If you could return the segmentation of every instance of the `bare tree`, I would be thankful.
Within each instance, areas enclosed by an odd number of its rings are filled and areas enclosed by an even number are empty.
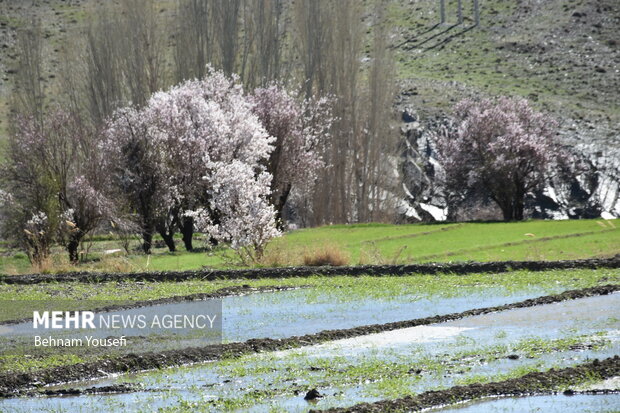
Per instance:
[[[296,29],[295,34],[295,43],[296,53],[304,66],[301,80],[304,84],[305,98],[311,98],[315,89],[321,92],[327,90],[326,54],[330,50],[331,32],[334,26],[333,21],[334,17],[332,13],[334,7],[339,4],[326,0],[301,0],[293,4],[294,25]],[[341,3],[345,5],[350,3],[346,0]]]
[[[83,75],[84,79],[83,86],[86,97],[88,111],[93,122],[98,125],[103,123],[106,118],[112,114],[123,98],[122,87],[122,80],[120,64],[120,39],[114,17],[109,9],[102,5],[95,10],[95,16],[91,21],[86,33],[85,57],[86,65]]]
[[[265,85],[274,80],[283,81],[287,74],[281,71],[283,50],[287,29],[285,15],[285,5],[283,0],[258,0],[245,2],[243,17],[243,42],[240,73],[245,85],[249,88]]]
[[[357,220],[364,222],[393,219],[395,205],[398,197],[400,179],[394,171],[399,170],[397,163],[398,133],[392,125],[394,112],[392,108],[396,91],[396,86],[393,80],[396,75],[393,59],[388,48],[388,32],[384,19],[384,3],[378,1],[374,13],[374,35],[372,53],[373,58],[369,72],[368,96],[364,99],[367,103],[364,108],[365,113],[360,116],[365,120],[365,126],[356,143],[354,157],[355,182],[353,186],[357,189],[356,203],[357,207]]]
[[[213,14],[215,25],[216,40],[219,48],[219,55],[220,67],[225,73],[229,75],[235,72],[238,51],[240,23],[240,16],[242,0],[212,0]]]
[[[43,66],[43,47],[40,21],[33,19],[29,27],[18,31],[17,36],[17,51],[18,55],[17,72],[15,88],[13,95],[13,110],[19,113],[35,116],[40,123],[44,104],[44,89],[42,84]]]
[[[174,49],[176,76],[178,82],[194,78],[202,78],[206,73],[206,64],[212,61],[214,50],[214,36],[213,31],[214,21],[209,0],[179,0],[177,7],[177,13],[172,25],[175,29],[174,38]]]
[[[123,0],[117,9],[107,4],[100,4],[94,9],[92,18],[86,30],[83,54],[84,66],[75,68],[67,68],[69,73],[63,77],[70,79],[75,89],[73,100],[76,107],[82,106],[89,114],[94,125],[100,126],[119,107],[129,102],[139,105],[144,104],[151,94],[165,85],[164,61],[165,49],[163,38],[162,22],[158,18],[154,3],[147,0]]]
[[[394,176],[389,173],[395,162],[395,138],[389,122],[394,89],[391,57],[387,52],[387,29],[383,22],[382,10],[386,3],[379,2],[372,14],[378,16],[372,29],[374,34],[370,59],[365,56],[364,49],[367,39],[364,19],[365,11],[363,4],[355,1],[344,0],[337,2],[319,2],[309,1],[297,3],[294,25],[297,29],[297,41],[304,67],[306,94],[320,93],[331,93],[335,96],[334,112],[335,120],[330,140],[326,143],[324,158],[329,166],[320,173],[317,189],[313,194],[310,223],[314,225],[329,222],[346,222],[385,219],[390,214],[386,212],[387,200],[393,196]],[[370,66],[363,63],[366,59],[372,62]]]
[[[122,4],[121,15],[117,18],[120,23],[120,29],[117,35],[121,37],[119,54],[122,74],[129,100],[134,104],[143,105],[154,92],[160,89],[163,85],[164,52],[162,35],[164,31],[157,17],[157,13],[155,9],[155,3],[149,0],[124,0]]]

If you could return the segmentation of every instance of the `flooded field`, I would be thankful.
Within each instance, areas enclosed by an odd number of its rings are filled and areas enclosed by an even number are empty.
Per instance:
[[[133,391],[121,394],[84,394],[77,396],[16,398],[0,400],[0,411],[84,411],[119,409],[139,412],[146,406],[157,408],[269,412],[274,410],[303,412],[313,409],[351,406],[361,402],[370,402],[459,385],[507,378],[535,371],[572,366],[596,358],[602,359],[620,353],[620,294],[616,293],[482,315],[431,325],[420,326],[349,338],[297,349],[255,354],[209,363],[59,386],[50,389],[87,388],[124,384],[132,386]],[[419,307],[404,299],[391,300],[373,307],[368,303],[360,303],[354,310],[343,304],[323,302],[320,296],[313,297],[316,309],[311,302],[301,306],[289,320],[307,313],[313,314],[303,332],[319,330],[323,319],[328,326],[358,325],[378,320],[389,321],[436,313],[438,308],[456,311],[490,303],[502,303],[515,298],[492,294],[484,299],[481,295],[451,298],[435,304],[423,301]],[[303,302],[303,290],[231,298],[237,311],[230,311],[237,326],[247,325],[250,332],[243,333],[240,327],[225,337],[240,339],[264,331],[265,335],[275,337],[284,332],[279,323],[251,328],[252,315],[267,310],[266,300],[284,315],[292,302]],[[304,400],[305,393],[316,388],[323,397],[311,402]],[[331,322],[329,308],[344,313],[338,322]],[[565,402],[559,395],[548,400],[540,398],[540,403]],[[503,406],[508,400],[493,400]],[[287,326],[287,318],[283,316],[282,325]],[[613,394],[605,399],[614,403]],[[522,403],[521,399],[510,399],[514,403]]]
[[[490,307],[520,301],[541,295],[541,290],[534,288],[523,291],[510,291],[500,288],[486,289],[484,294],[471,288],[465,288],[448,296],[438,295],[419,295],[405,294],[383,297],[347,298],[345,290],[337,295],[310,288],[301,288],[287,291],[267,292],[225,297],[220,299],[187,301],[166,303],[146,307],[149,317],[161,317],[172,314],[199,314],[206,311],[222,313],[221,336],[208,337],[193,330],[176,330],[174,336],[166,337],[162,331],[152,332],[148,340],[143,339],[133,340],[134,346],[128,346],[124,351],[149,350],[158,351],[204,345],[219,340],[226,342],[236,342],[256,338],[280,338],[314,333],[325,330],[350,328],[356,326],[400,321],[437,315],[440,308],[442,313],[458,313],[474,307]],[[17,324],[0,326],[0,343],[4,343],[3,350],[24,345],[24,341],[34,333],[31,320]],[[145,307],[98,313],[127,318],[134,317],[145,312]],[[144,330],[128,328],[123,331],[123,335],[136,338],[144,335]],[[112,329],[100,328],[94,333],[99,337],[106,337],[112,333]],[[51,331],[51,336],[73,337],[83,334],[75,331],[69,334]]]
[[[618,394],[611,394],[595,395],[591,394],[581,395],[582,394],[568,396],[562,395],[546,395],[522,397],[499,398],[492,400],[485,400],[442,409],[433,409],[432,412],[451,413],[476,413],[484,411],[490,413],[510,413],[533,412],[558,413],[575,412],[584,412],[613,413],[618,411],[620,404],[620,393]]]

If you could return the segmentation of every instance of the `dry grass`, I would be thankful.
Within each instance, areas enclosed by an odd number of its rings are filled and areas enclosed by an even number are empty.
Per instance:
[[[325,245],[325,246],[306,251],[303,256],[303,264],[307,266],[342,266],[350,264],[351,259],[350,255],[338,246],[334,245]]]
[[[289,245],[284,245],[270,246],[265,252],[259,263],[262,267],[279,267],[304,265],[309,266],[342,266],[351,264],[351,256],[338,245],[330,243],[320,246],[310,248],[292,247]]]
[[[75,271],[75,267],[70,264],[68,259],[65,254],[59,255],[53,254],[46,257],[40,261],[31,264],[31,272],[34,273],[47,274],[59,272],[67,272],[72,270],[71,267],[73,267],[73,271]]]
[[[33,264],[26,273],[51,274],[79,271],[124,272],[144,271],[147,268],[139,268],[125,257],[103,257],[99,260],[81,263],[79,266],[70,262],[66,254],[57,254],[43,260],[41,263]],[[18,271],[11,272],[9,268],[5,268],[4,272],[10,275],[18,275]]]
[[[299,265],[300,261],[299,256],[300,256],[299,252],[284,245],[278,246],[269,246],[259,261],[259,265],[267,267],[278,267]]]

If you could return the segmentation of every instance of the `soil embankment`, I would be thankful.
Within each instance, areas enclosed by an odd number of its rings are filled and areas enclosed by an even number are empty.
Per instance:
[[[533,372],[517,378],[483,384],[477,383],[465,386],[456,386],[445,390],[429,391],[417,395],[391,400],[385,400],[373,403],[364,403],[345,408],[333,408],[319,411],[324,413],[361,413],[419,411],[434,407],[493,396],[516,396],[553,393],[552,388],[597,377],[604,379],[620,376],[620,356],[615,356],[601,361],[596,359],[592,362],[562,369],[551,369],[545,372]],[[318,413],[319,410],[311,410],[311,413]]]
[[[315,275],[326,276],[359,276],[363,275],[378,276],[393,276],[413,274],[430,274],[447,273],[463,275],[473,273],[504,272],[520,270],[537,271],[577,269],[620,268],[620,256],[608,259],[594,259],[551,261],[510,261],[488,262],[434,263],[403,265],[373,265],[355,266],[289,267],[224,270],[210,270],[151,272],[119,273],[104,273],[82,272],[51,274],[34,274],[10,276],[0,276],[0,283],[25,285],[55,282],[72,282],[95,283],[119,281],[170,281],[236,279],[265,279],[302,277]]]

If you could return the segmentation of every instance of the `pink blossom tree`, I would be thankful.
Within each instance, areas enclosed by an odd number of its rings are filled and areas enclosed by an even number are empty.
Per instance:
[[[251,97],[254,112],[259,118],[262,124],[269,134],[275,138],[274,147],[267,164],[267,168],[273,177],[271,184],[271,193],[269,198],[277,213],[278,225],[282,225],[282,212],[285,205],[293,188],[306,189],[311,188],[317,178],[317,173],[325,164],[322,156],[324,143],[329,139],[333,118],[331,108],[331,102],[329,98],[319,98],[299,100],[294,97],[282,87],[276,83],[267,87],[256,89]]]
[[[117,112],[107,128],[108,141],[106,145],[117,165],[116,175],[119,188],[128,195],[132,206],[142,218],[145,240],[156,226],[158,220],[168,220],[163,226],[180,225],[187,249],[191,249],[191,239],[198,210],[204,222],[209,222],[204,227],[214,240],[230,242],[234,246],[252,247],[259,255],[265,241],[278,233],[269,229],[275,226],[275,216],[272,206],[258,202],[261,197],[268,197],[270,177],[265,166],[272,150],[274,138],[270,137],[261,124],[237,79],[227,77],[221,73],[210,70],[204,79],[185,82],[168,90],[154,94],[143,109],[127,108]],[[242,200],[251,197],[253,208],[227,203],[229,199]],[[140,148],[139,156],[129,156],[132,145]],[[222,189],[218,179],[224,179],[228,183],[226,190]],[[252,171],[252,177],[248,176],[247,171]],[[256,230],[255,225],[261,226],[261,230]]]
[[[557,125],[555,121],[548,116],[535,111],[526,100],[502,97],[495,101],[488,99],[477,101],[466,99],[455,105],[455,129],[445,129],[437,135],[437,140],[440,160],[445,170],[447,191],[453,198],[475,189],[481,189],[487,193],[501,209],[505,220],[522,220],[524,216],[524,201],[526,194],[543,184],[551,164],[563,156],[554,138]]]

